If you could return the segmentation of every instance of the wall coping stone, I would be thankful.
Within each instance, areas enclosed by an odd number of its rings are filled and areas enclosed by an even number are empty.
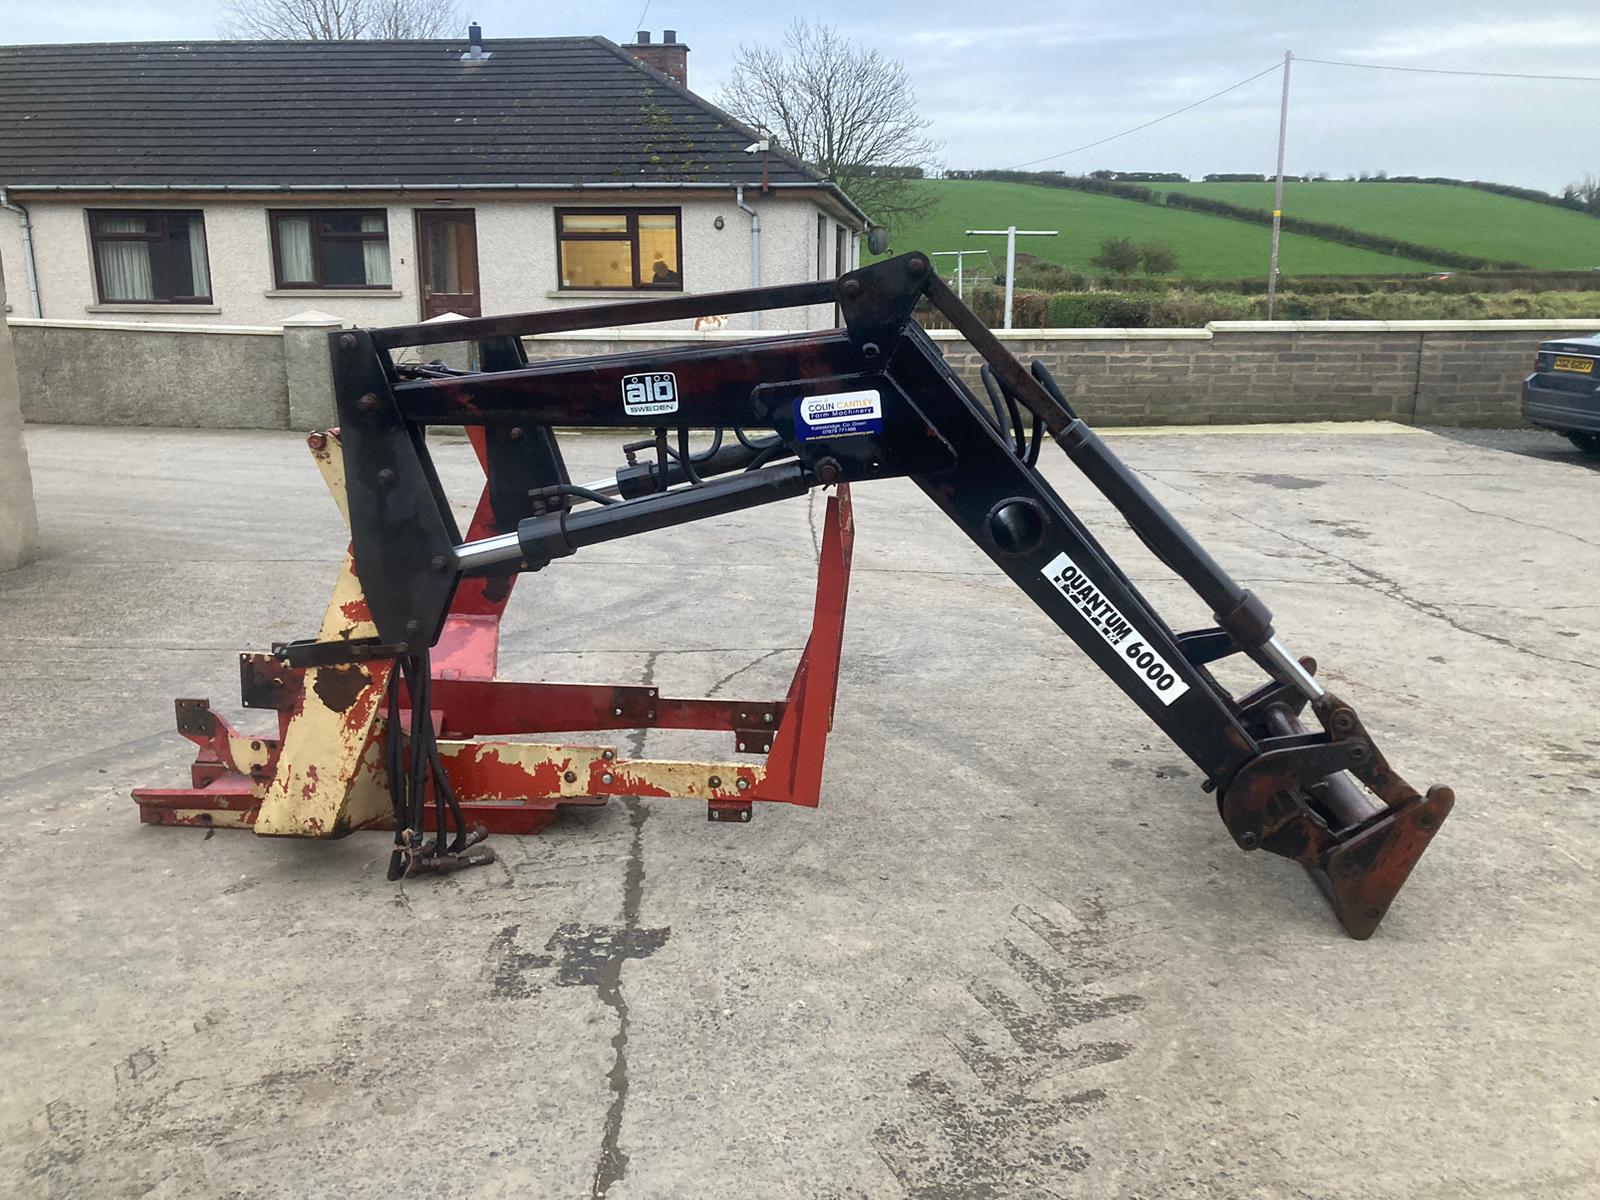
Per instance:
[[[311,328],[344,327],[344,320],[338,316],[316,310],[308,310],[285,318],[281,323],[284,328]]]
[[[1066,328],[1047,327],[1035,329],[1026,328],[992,331],[999,341],[1068,340],[1209,340],[1212,336],[1209,328]],[[927,331],[935,341],[952,341],[965,340],[959,331],[951,329],[938,329]]]
[[[1600,330],[1600,310],[1595,317],[1586,319],[1409,320],[1379,321],[1218,321],[1209,323],[1207,329],[1219,332],[1257,332],[1280,331],[1305,332],[1416,332],[1560,330]]]
[[[1217,333],[1304,333],[1447,332],[1600,331],[1599,315],[1592,319],[1532,319],[1404,321],[1214,321],[1201,328],[1035,328],[992,331],[999,341],[1139,341],[1210,340]],[[810,330],[686,330],[652,329],[629,326],[529,335],[527,340],[556,341],[726,342],[792,335]],[[281,336],[281,327],[165,322],[129,322],[69,319],[12,317],[7,319],[14,328],[52,328],[111,331]],[[962,334],[949,328],[926,331],[934,341],[963,341]],[[297,323],[310,313],[285,319],[284,324]],[[447,313],[443,319],[462,319]]]
[[[1214,321],[1201,328],[1034,328],[991,331],[1000,342],[1049,340],[1068,341],[1211,340],[1216,333],[1315,333],[1344,334],[1448,332],[1600,331],[1600,314],[1592,319],[1534,319],[1402,321]],[[746,340],[755,337],[789,336],[804,330],[656,330],[633,327],[612,327],[529,336],[527,340],[720,342]],[[934,329],[926,331],[935,342],[965,340],[958,330]]]
[[[703,342],[742,341],[757,338],[792,336],[815,331],[806,329],[794,330],[763,329],[759,331],[719,329],[699,330],[668,330],[633,327],[606,327],[604,328],[524,336],[528,341],[648,341]],[[1148,328],[1097,328],[1081,329],[1043,328],[1033,329],[994,330],[995,336],[1002,341],[1073,340],[1095,341],[1116,340],[1209,340],[1212,336],[1208,329],[1190,328],[1152,329]],[[959,331],[948,329],[934,329],[925,331],[935,341],[964,341]]]
[[[122,322],[87,320],[23,318],[10,317],[7,322],[14,328],[70,329],[94,331],[116,331],[239,335],[254,336],[283,336],[280,327],[235,326],[158,322]]]

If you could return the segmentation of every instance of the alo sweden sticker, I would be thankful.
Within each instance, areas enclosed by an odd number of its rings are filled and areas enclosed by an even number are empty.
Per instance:
[[[1134,627],[1081,571],[1064,552],[1056,556],[1042,571],[1047,580],[1060,591],[1103,640],[1120,654],[1128,666],[1164,705],[1169,705],[1188,690],[1188,686],[1159,654],[1145,643]]]
[[[882,432],[883,418],[880,393],[873,389],[827,395],[801,397],[796,402],[796,431],[800,440],[805,441],[823,437],[835,437]]]
[[[654,416],[678,412],[678,398],[674,373],[668,372],[626,375],[621,379],[625,413],[630,416]]]

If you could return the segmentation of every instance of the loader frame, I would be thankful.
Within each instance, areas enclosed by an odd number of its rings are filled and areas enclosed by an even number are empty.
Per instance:
[[[818,283],[331,335],[339,428],[310,442],[351,525],[352,549],[318,638],[241,658],[245,705],[279,711],[279,739],[246,739],[203,701],[179,701],[179,729],[202,746],[192,789],[140,789],[146,822],[252,825],[257,833],[324,837],[386,825],[397,829],[393,875],[483,861],[474,827],[532,833],[563,804],[603,803],[614,794],[704,798],[711,819],[748,821],[754,801],[817,805],[824,745],[832,719],[853,533],[850,485],[896,476],[912,479],[1200,769],[1236,844],[1293,858],[1316,875],[1346,931],[1370,937],[1454,802],[1448,787],[1421,796],[1391,769],[1350,706],[1321,688],[1312,661],[1293,658],[1277,637],[1266,604],[1232,579],[1081,419],[1045,369],[1025,369],[937,277],[924,254],[909,254]],[[828,503],[812,634],[784,701],[673,700],[648,687],[508,683],[494,679],[499,617],[516,579],[596,544],[802,495],[815,487],[835,489]],[[840,330],[530,363],[521,339],[539,334],[836,303],[846,325]],[[1152,553],[1203,600],[1214,625],[1175,633],[1036,467],[1045,433],[1119,512]],[[627,762],[611,747],[481,741],[490,735],[659,727],[727,729],[744,758],[718,763]],[[466,536],[459,531],[427,448],[427,428],[467,426],[487,480]],[[650,429],[611,481],[575,486],[567,475],[557,428]],[[985,403],[952,370],[914,316],[919,303],[941,311],[984,362]],[[477,370],[397,363],[395,351],[451,343],[476,344]],[[1261,668],[1259,687],[1235,697],[1207,667],[1235,655]],[[689,431],[715,431],[711,451],[692,451]]]

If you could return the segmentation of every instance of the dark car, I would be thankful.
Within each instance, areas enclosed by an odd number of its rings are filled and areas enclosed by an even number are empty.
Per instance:
[[[1536,353],[1533,373],[1525,379],[1522,392],[1522,413],[1527,423],[1565,434],[1579,449],[1600,456],[1600,332],[1594,335],[1541,342]]]

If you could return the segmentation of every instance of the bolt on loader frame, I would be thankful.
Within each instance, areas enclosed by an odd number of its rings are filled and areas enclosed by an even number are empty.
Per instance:
[[[1292,657],[1275,634],[1268,607],[1226,573],[1074,411],[1044,367],[1024,368],[915,252],[816,283],[330,335],[340,428],[308,439],[350,524],[353,546],[318,638],[241,656],[244,704],[279,711],[277,739],[242,736],[204,700],[178,700],[178,729],[201,747],[190,789],[137,789],[142,818],[153,823],[252,826],[259,835],[338,836],[361,827],[396,830],[390,877],[488,862],[487,831],[537,832],[562,804],[597,804],[616,794],[705,798],[711,820],[748,820],[754,800],[817,805],[825,740],[831,725],[853,531],[850,484],[900,476],[912,479],[1200,769],[1236,844],[1299,861],[1316,877],[1349,935],[1370,937],[1454,802],[1448,787],[1420,795],[1392,770],[1351,707],[1318,684],[1313,661]],[[678,700],[649,687],[507,682],[494,678],[500,615],[518,573],[539,571],[587,546],[806,494],[813,487],[831,487],[812,634],[784,701]],[[523,336],[836,303],[843,329],[530,364]],[[1045,433],[1212,613],[1213,627],[1175,633],[1036,468]],[[612,747],[481,741],[487,735],[629,728],[728,729],[745,759],[720,763],[627,761]],[[427,426],[466,426],[487,478],[474,520],[462,537],[426,447]],[[652,429],[613,478],[584,486],[570,482],[556,428]],[[985,404],[956,376],[913,315],[921,301],[940,311],[984,360]],[[480,370],[396,364],[393,350],[475,341]],[[1263,672],[1258,687],[1237,697],[1218,684],[1207,664],[1243,655]],[[689,430],[715,431],[710,450],[691,451]]]

